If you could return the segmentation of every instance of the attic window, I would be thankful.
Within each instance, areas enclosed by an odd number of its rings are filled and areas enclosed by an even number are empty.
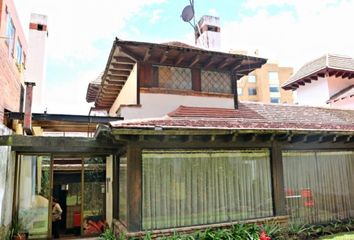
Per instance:
[[[44,27],[42,24],[37,24],[37,30],[39,31],[43,31]]]

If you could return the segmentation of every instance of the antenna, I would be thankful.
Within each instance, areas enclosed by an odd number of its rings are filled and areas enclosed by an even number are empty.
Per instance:
[[[189,5],[187,5],[183,10],[181,16],[182,20],[185,22],[189,22],[193,19],[194,15],[194,11],[193,6]]]
[[[194,4],[194,0],[189,0],[190,4],[185,7],[184,8],[182,12],[181,17],[184,22],[188,22],[193,28],[195,32],[195,29],[197,29],[200,36],[201,34],[201,32],[198,24],[195,23],[195,15]],[[193,18],[193,23],[191,23],[191,21]],[[195,41],[197,41],[196,38]]]

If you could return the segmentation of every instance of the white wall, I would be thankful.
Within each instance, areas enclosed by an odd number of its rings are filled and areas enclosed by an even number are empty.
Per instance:
[[[198,46],[212,50],[220,51],[221,47],[221,37],[220,32],[217,32],[207,31],[203,33],[202,33],[197,40],[197,46]]]
[[[326,102],[330,97],[328,83],[326,79],[324,78],[320,78],[316,81],[312,81],[311,83],[307,83],[303,86],[299,85],[301,86],[296,90],[297,98],[297,102],[301,105],[323,106],[327,106]]]
[[[169,94],[142,93],[141,93],[140,97],[141,107],[121,107],[120,112],[121,116],[126,120],[130,119],[143,118],[155,118],[164,116],[169,113],[177,109],[181,105],[187,106],[204,107],[230,108],[234,108],[234,100],[231,96],[230,98],[224,97],[213,97],[191,96],[185,96]]]
[[[110,116],[114,116],[118,115],[116,113],[120,106],[122,105],[133,104],[137,104],[137,64],[135,64],[125,84],[117,97],[110,110],[109,113]]]
[[[354,84],[354,79],[351,79],[333,76],[328,79],[329,93],[330,97],[331,96],[348,87]]]
[[[32,112],[43,112],[45,109],[43,98],[44,84],[45,76],[46,60],[45,62],[46,55],[46,51],[47,31],[39,31],[34,29],[30,29],[29,31],[28,50],[28,54],[26,62],[25,81],[30,82],[34,82],[37,84],[33,89],[33,93]],[[47,17],[44,15],[35,14],[31,14],[31,23],[47,25]]]

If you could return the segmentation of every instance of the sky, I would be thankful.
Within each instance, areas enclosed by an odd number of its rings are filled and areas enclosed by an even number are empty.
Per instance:
[[[171,41],[180,41],[193,45],[194,41],[193,29],[191,25],[182,21],[180,16],[184,7],[189,4],[188,0],[51,0],[14,0],[25,33],[28,33],[29,18],[31,12],[48,15],[48,29],[46,71],[46,93],[44,97],[47,113],[80,114],[87,115],[92,104],[88,104],[85,99],[88,83],[94,80],[104,69],[115,37],[126,40],[161,43]],[[221,25],[221,39],[222,51],[228,52],[230,49],[245,50],[251,53],[258,51],[260,57],[266,58],[283,66],[293,67],[295,71],[304,64],[327,53],[334,53],[354,57],[354,0],[198,0],[194,0],[196,21],[203,15],[212,15],[220,17]]]

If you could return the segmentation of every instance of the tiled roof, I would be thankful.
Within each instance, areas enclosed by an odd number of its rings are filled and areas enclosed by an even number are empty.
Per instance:
[[[237,130],[241,129],[246,130],[277,130],[332,131],[347,131],[354,132],[354,110],[346,110],[292,105],[274,104],[268,104],[244,102],[239,104],[240,108],[236,110],[234,109],[217,108],[191,107],[181,106],[173,112],[162,118],[156,119],[145,119],[115,122],[110,123],[113,128],[124,128],[147,129],[158,127],[169,129],[224,129]]]
[[[328,102],[334,102],[347,98],[353,97],[354,95],[354,85],[352,85],[342,90],[335,94],[326,102],[330,103]]]
[[[334,69],[352,72],[354,72],[354,59],[350,57],[332,54],[327,54],[310,62],[301,67],[293,76],[291,76],[289,80],[283,84],[284,88],[288,87],[294,83],[304,80],[306,78],[319,73],[324,73],[328,69]]]

